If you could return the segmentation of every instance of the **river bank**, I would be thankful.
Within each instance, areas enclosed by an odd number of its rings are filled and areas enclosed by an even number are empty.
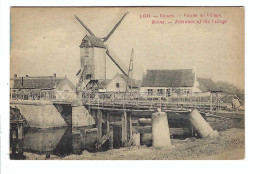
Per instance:
[[[81,155],[74,155],[74,154],[63,157],[59,157],[51,154],[50,160],[199,160],[203,159],[218,160],[224,160],[244,159],[245,155],[245,130],[243,129],[233,128],[228,130],[222,131],[220,132],[220,136],[216,138],[202,139],[188,138],[184,140],[172,139],[172,146],[168,148],[162,149],[156,149],[152,147],[140,146],[108,150],[109,151],[92,153],[85,151],[83,151]],[[30,153],[25,153],[26,159],[32,160],[36,159],[44,160],[47,158],[43,155],[39,155]]]

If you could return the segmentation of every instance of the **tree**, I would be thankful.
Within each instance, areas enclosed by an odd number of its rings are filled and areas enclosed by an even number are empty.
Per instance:
[[[236,86],[235,85],[225,81],[219,81],[217,82],[216,83],[216,84],[220,90],[224,92],[236,93],[240,93],[243,91]]]

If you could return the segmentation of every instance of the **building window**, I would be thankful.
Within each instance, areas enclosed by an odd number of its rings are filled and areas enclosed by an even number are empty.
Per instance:
[[[120,87],[119,83],[116,83],[116,87],[119,88]]]
[[[163,90],[161,89],[157,89],[157,92],[160,97],[163,93]]]
[[[87,79],[91,79],[92,77],[92,75],[91,74],[87,74],[86,80]]]
[[[171,95],[171,90],[170,89],[166,89],[167,98],[168,97],[172,96]]]
[[[153,94],[153,89],[148,89],[148,96],[152,96]]]

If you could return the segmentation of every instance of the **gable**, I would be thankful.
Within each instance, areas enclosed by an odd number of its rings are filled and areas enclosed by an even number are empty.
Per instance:
[[[107,89],[115,89],[113,88],[117,89],[116,84],[117,83],[119,83],[119,89],[124,90],[125,90],[126,84],[125,80],[123,79],[119,76],[115,76],[107,85]]]
[[[57,90],[63,90],[76,91],[76,87],[74,85],[69,79],[65,78],[63,79],[57,80],[57,88],[56,86]]]

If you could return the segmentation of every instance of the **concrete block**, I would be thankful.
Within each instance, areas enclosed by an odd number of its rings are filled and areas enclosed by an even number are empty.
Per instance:
[[[153,147],[160,148],[164,147],[168,147],[172,145],[171,144],[169,128],[167,116],[168,115],[164,112],[157,112],[152,114],[152,137]]]
[[[133,133],[133,146],[139,146],[140,144],[140,133]]]
[[[89,126],[95,124],[95,120],[93,118],[89,113],[87,109],[86,110],[85,106],[73,106],[72,109],[72,127],[78,127]]]
[[[15,106],[19,109],[22,115],[23,115],[30,127],[41,128],[46,128],[63,127],[68,125],[66,123],[54,105],[29,105],[16,104]]]
[[[189,115],[189,119],[191,123],[194,128],[202,138],[213,137],[214,137],[218,136],[218,132],[217,131],[213,131],[213,130],[206,120],[202,117],[202,115],[197,111],[199,110],[194,109]]]

